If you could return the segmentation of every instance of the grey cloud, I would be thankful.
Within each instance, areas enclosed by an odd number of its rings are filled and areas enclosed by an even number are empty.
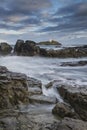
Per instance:
[[[8,29],[8,28],[10,29],[17,30],[21,28],[21,29],[30,24],[34,25],[33,24],[39,25],[38,24],[40,23],[40,19],[36,17],[39,17],[40,11],[45,10],[43,9],[49,8],[51,7],[51,3],[50,0],[8,0],[10,1],[6,0],[2,0],[4,1],[0,1],[0,5],[3,5],[1,6],[0,7],[0,19],[1,21],[0,28],[4,28]],[[16,21],[17,17],[25,17],[25,16],[29,18],[25,19],[21,19],[18,21]],[[14,24],[17,24],[17,25],[20,24],[19,28],[18,26],[14,26]],[[13,24],[11,23],[11,26],[10,23],[10,22],[14,22],[13,23]],[[13,17],[13,21],[12,19]]]
[[[85,3],[80,3],[66,6],[60,9],[58,9],[58,11],[48,20],[49,22],[54,24],[54,26],[50,26],[45,28],[40,31],[44,32],[43,31],[45,32],[58,31],[66,31],[64,32],[69,31],[67,32],[72,31],[70,32],[74,31],[85,30],[87,27],[87,2],[83,2]]]

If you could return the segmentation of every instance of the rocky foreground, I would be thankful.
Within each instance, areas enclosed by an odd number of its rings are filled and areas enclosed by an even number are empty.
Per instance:
[[[10,72],[6,67],[0,66],[0,130],[87,130],[87,86],[81,86],[77,88],[68,84],[60,84],[59,81],[54,81],[46,85],[46,88],[49,89],[52,87],[56,89],[60,95],[63,100],[63,102],[59,102],[59,100],[54,97],[48,97],[44,95],[43,94],[42,89],[42,85],[41,81],[38,80],[19,73]]]
[[[85,57],[87,57],[87,45],[80,46],[78,47],[68,47],[64,48],[61,46],[63,45],[58,42],[53,40],[52,41],[48,41],[37,43],[33,41],[29,40],[26,41],[22,40],[17,40],[17,41],[14,47],[13,51],[12,53],[12,48],[9,44],[5,43],[1,43],[0,46],[0,53],[1,55],[6,54],[16,55],[21,56],[38,56],[36,55],[40,56],[49,57],[66,58],[70,58],[68,57],[72,58]],[[51,45],[57,45],[55,46],[61,49],[55,49],[57,50],[52,49],[48,49],[50,50],[43,48],[42,48],[38,45],[46,45],[44,46],[48,45],[46,46]]]

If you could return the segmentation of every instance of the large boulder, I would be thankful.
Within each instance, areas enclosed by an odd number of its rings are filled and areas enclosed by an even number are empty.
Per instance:
[[[71,105],[74,109],[76,113],[80,116],[81,119],[87,121],[87,87],[83,86],[83,87],[76,88],[78,87],[73,87],[69,85],[62,85],[58,86],[58,91],[65,101],[67,101],[70,105],[71,103]]]
[[[2,42],[4,43],[0,43],[0,54],[10,54],[12,50],[12,48],[8,43]]]
[[[52,110],[52,113],[57,116],[61,118],[67,117],[74,118],[79,118],[79,117],[74,111],[70,105],[60,102],[58,102]]]
[[[33,41],[28,40],[24,42],[23,40],[17,40],[16,44],[14,48],[14,53],[18,55],[28,56],[32,56],[40,54],[39,53],[39,47],[35,45],[37,44]]]
[[[0,69],[0,110],[9,108],[13,108],[18,105],[23,104],[28,104],[29,102],[29,97],[28,99],[29,95],[28,88],[27,80],[27,76],[23,74],[18,73],[14,73],[7,70],[7,68],[1,66]]]

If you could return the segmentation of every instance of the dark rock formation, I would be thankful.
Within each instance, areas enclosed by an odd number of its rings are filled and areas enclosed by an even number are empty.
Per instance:
[[[63,66],[69,66],[73,67],[76,66],[74,67],[79,66],[83,66],[87,65],[87,61],[80,61],[76,62],[64,62],[60,65]]]
[[[87,121],[87,88],[85,87],[78,88],[67,85],[60,85],[59,87],[58,85],[58,90],[60,94],[63,98],[63,99],[69,103],[70,105],[71,103],[71,105],[74,109],[76,113],[80,116],[81,119]]]
[[[74,118],[78,118],[77,114],[76,114],[72,108],[72,107],[67,104],[58,102],[53,109],[52,112],[54,114],[57,116],[62,117],[60,118],[69,117]]]
[[[28,95],[29,97],[28,88],[27,79],[26,75],[17,73],[14,73],[7,70],[8,69],[4,67],[0,67],[0,109],[3,109],[12,108],[16,106],[21,104],[25,104],[29,103],[29,100]]]
[[[39,53],[39,47],[35,45],[37,44],[33,41],[28,40],[24,42],[23,40],[18,40],[16,43],[15,47],[14,48],[14,53],[18,55],[27,56],[32,56],[40,54]]]
[[[51,41],[43,41],[36,44],[41,45],[54,45],[61,46],[61,42],[60,44],[59,42],[54,40],[49,40]]]
[[[73,57],[71,58],[82,57],[86,57],[87,55],[87,47],[85,46],[86,47],[82,46],[80,47],[73,47],[65,48],[58,50],[54,50],[52,49],[48,50],[40,48],[40,54],[41,56],[52,57],[64,58]]]
[[[0,43],[0,54],[5,55],[6,54],[10,54],[12,50],[12,48],[8,43],[2,42],[4,43]]]

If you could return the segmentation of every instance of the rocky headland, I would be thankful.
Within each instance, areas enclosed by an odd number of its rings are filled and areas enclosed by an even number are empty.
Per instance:
[[[87,57],[87,45],[80,46],[76,47],[67,47],[63,48],[62,46],[63,45],[58,42],[53,40],[52,41],[48,41],[37,43],[33,41],[29,40],[26,41],[22,40],[17,40],[17,41],[14,47],[13,52],[14,53],[10,53],[12,52],[12,49],[11,45],[10,45],[6,43],[1,43],[0,46],[0,53],[1,55],[6,54],[16,55],[21,56],[38,56],[49,57],[64,58],[76,58],[83,57]],[[48,49],[40,47],[39,45],[46,45],[44,46],[53,45],[58,45],[57,47],[59,48],[55,50],[56,49]]]
[[[42,87],[42,83],[38,80],[30,77],[28,77],[24,74],[12,72],[7,69],[6,67],[2,66],[0,66],[0,129],[3,130],[72,130],[87,130],[87,86],[81,86],[77,88],[68,84],[61,84],[56,80],[46,85],[47,90],[48,89],[54,87],[55,87],[57,91],[60,95],[63,101],[61,102],[54,97],[50,97],[43,95]]]

